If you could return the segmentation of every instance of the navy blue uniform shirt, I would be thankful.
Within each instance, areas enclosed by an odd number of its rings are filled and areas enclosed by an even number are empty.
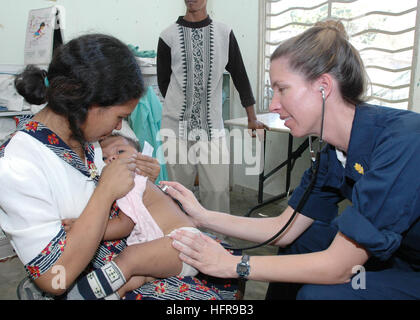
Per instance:
[[[360,244],[374,256],[382,260],[387,260],[395,254],[416,268],[420,268],[420,113],[364,104],[356,107],[347,155],[347,160],[345,168],[337,158],[335,146],[327,145],[321,152],[319,172],[313,191],[300,213],[313,219],[335,224],[340,232]],[[288,203],[292,208],[296,207],[311,179],[312,172],[309,168],[304,174],[300,184],[293,193]],[[338,216],[338,203],[344,199],[349,199],[352,203]]]

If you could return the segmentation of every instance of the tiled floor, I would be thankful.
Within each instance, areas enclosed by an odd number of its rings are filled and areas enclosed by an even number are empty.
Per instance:
[[[0,300],[13,300],[17,299],[16,289],[19,283],[26,275],[22,264],[18,258],[14,257],[15,258],[10,258],[5,261],[0,262]],[[240,188],[236,188],[231,194],[231,214],[244,215],[250,207],[254,206],[257,202],[257,197],[256,192]],[[265,296],[268,284],[251,280],[246,282],[245,300],[263,300]],[[278,215],[282,210],[283,202],[269,205],[258,211],[266,215],[271,216]],[[262,255],[275,254],[278,249],[271,247],[265,247],[261,248],[249,250],[246,252],[251,255]],[[250,245],[249,242],[228,238],[227,241],[236,247],[242,247]],[[252,216],[258,216],[256,211]]]

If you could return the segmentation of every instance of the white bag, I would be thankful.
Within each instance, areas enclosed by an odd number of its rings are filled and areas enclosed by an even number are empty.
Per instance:
[[[6,107],[8,111],[23,111],[24,98],[20,95],[17,92],[14,85],[14,81],[15,75],[0,74],[0,106]]]

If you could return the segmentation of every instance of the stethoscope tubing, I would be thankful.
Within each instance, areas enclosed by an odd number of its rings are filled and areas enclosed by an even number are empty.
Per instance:
[[[274,235],[270,238],[263,242],[258,244],[246,247],[238,248],[234,248],[227,246],[226,248],[230,250],[248,250],[258,248],[269,244],[280,236],[289,226],[293,221],[298,212],[300,212],[304,206],[308,198],[314,187],[319,169],[320,151],[318,151],[316,155],[316,160],[315,158],[314,166],[312,166],[312,176],[311,180],[302,197],[293,212],[291,216],[282,228]]]
[[[325,111],[325,100],[326,100],[324,87],[320,87],[320,91],[322,96],[322,107],[321,126],[319,142],[318,147],[318,151],[314,159],[313,156],[312,141],[312,137],[308,137],[309,140],[310,152],[312,160],[311,165],[312,172],[312,176],[311,180],[302,197],[293,212],[291,216],[283,227],[274,235],[270,238],[263,242],[258,244],[246,247],[240,248],[235,248],[227,247],[227,249],[234,250],[248,250],[258,248],[269,244],[279,237],[289,226],[293,221],[297,213],[301,211],[313,189],[314,184],[315,184],[319,169],[320,156],[323,140],[324,119]]]

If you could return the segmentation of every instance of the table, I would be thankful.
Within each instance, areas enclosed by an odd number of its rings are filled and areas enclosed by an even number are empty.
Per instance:
[[[249,209],[245,216],[250,216],[252,212],[266,205],[286,197],[294,191],[290,189],[291,177],[291,173],[294,166],[295,162],[309,146],[309,138],[304,140],[304,142],[293,152],[293,137],[290,133],[290,129],[284,125],[284,121],[280,119],[278,114],[274,113],[265,113],[263,114],[258,114],[257,119],[268,127],[264,131],[263,164],[263,169],[259,175],[258,198],[258,205],[255,206]],[[286,160],[279,164],[276,168],[272,169],[269,173],[265,174],[265,169],[266,131],[270,131],[284,133],[288,133],[289,137],[288,142],[288,155]],[[285,166],[286,166],[286,184],[285,192],[263,201],[264,182],[271,176]],[[225,125],[233,126],[248,127],[248,117],[241,117],[224,121]]]

